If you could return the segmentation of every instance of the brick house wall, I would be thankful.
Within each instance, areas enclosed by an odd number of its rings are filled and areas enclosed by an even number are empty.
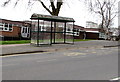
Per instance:
[[[84,32],[80,31],[79,36],[74,36],[74,39],[84,39]]]
[[[99,39],[99,33],[95,33],[87,32],[86,35],[86,39]]]
[[[0,19],[1,20],[0,23],[5,24],[5,23],[8,24],[12,24],[12,31],[7,30],[9,31],[2,30],[0,31],[0,35],[4,36],[5,37],[19,37],[21,32],[21,27],[23,24],[23,22],[17,21],[13,21],[4,19]]]
[[[0,32],[2,35],[2,36],[7,37],[19,37],[21,32],[21,28],[16,26],[13,26],[13,31],[11,32],[4,31]]]

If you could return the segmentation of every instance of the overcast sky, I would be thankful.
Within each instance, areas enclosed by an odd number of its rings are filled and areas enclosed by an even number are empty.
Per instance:
[[[13,6],[16,0],[12,0],[12,1],[8,6],[4,7],[1,6],[2,4],[5,0],[0,0],[0,18],[5,19],[17,21],[30,20],[31,15],[34,13],[49,15],[49,13],[42,7],[40,3],[36,1],[34,5],[30,8],[28,8],[27,1],[29,0],[21,0],[21,1],[14,9],[14,6]],[[98,23],[100,23],[100,21],[99,21],[97,16],[90,14],[84,4],[78,0],[66,0],[70,2],[65,2],[61,9],[59,16],[74,18],[76,22],[75,23],[76,25],[85,26],[86,26],[86,21],[92,21]],[[117,26],[118,24],[117,18],[119,17],[116,17],[115,21],[115,25],[113,26]],[[47,3],[48,5],[48,2]]]

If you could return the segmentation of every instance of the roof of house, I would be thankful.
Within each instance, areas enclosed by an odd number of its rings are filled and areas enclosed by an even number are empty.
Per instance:
[[[31,21],[16,21],[5,19],[1,19],[0,17],[0,23],[10,23],[16,25],[20,25],[27,24],[31,24]]]
[[[80,29],[81,31],[92,32],[98,32],[100,30],[97,28],[85,28],[81,26],[75,25],[74,24],[74,28]]]
[[[95,28],[84,28],[85,31],[99,31],[99,29]]]
[[[76,21],[72,18],[63,17],[57,16],[44,15],[40,14],[33,14],[31,17],[31,19],[37,19],[49,21],[64,22],[74,22]]]
[[[84,30],[84,27],[78,25],[74,25],[74,28],[81,29],[79,30]]]

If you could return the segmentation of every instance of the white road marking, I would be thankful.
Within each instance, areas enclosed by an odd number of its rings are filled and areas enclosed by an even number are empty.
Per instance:
[[[36,62],[43,62],[54,61],[58,59],[50,59],[50,60],[38,61]]]
[[[103,49],[111,49],[109,48],[100,48]]]
[[[120,80],[120,77],[112,79],[109,80],[111,81],[115,81]]]
[[[93,51],[92,53],[98,53],[94,51]]]
[[[72,56],[72,58],[79,58],[86,57],[86,55],[81,55],[83,56]]]
[[[76,52],[72,52],[70,53],[64,53],[65,56],[75,56],[82,55],[86,55],[86,53],[82,53]]]

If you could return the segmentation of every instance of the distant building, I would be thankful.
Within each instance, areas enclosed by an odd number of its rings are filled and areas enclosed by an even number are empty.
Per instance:
[[[15,21],[4,19],[0,19],[0,36],[1,40],[18,40],[24,38],[30,37],[30,30],[28,29],[28,25],[29,23],[24,22],[26,21]],[[27,33],[27,36],[24,35]]]
[[[38,21],[15,21],[3,19],[0,19],[0,38],[2,38],[2,40],[14,40],[27,39],[29,38],[30,40],[31,34],[30,32],[33,30],[35,31],[38,30],[38,28],[37,29],[36,27],[38,27],[37,25],[38,25]],[[77,39],[99,39],[99,34],[100,36],[99,29],[96,27],[98,26],[97,23],[94,23],[89,21],[88,23],[87,21],[87,27],[88,28],[77,25],[74,25],[74,29],[73,30],[73,25],[68,23],[66,25],[66,34],[68,36],[73,36],[73,33],[72,33],[74,30],[74,38]],[[50,30],[51,22],[44,21],[40,21],[40,23],[39,30],[45,32]],[[63,23],[58,22],[58,27],[60,27],[56,29],[59,29],[60,32],[63,32],[65,30],[63,27],[65,26]],[[35,28],[34,27],[34,29],[29,28],[31,27],[31,25],[35,27]],[[43,35],[44,38],[47,38],[47,34],[46,36]],[[65,34],[63,33],[63,34],[61,33],[63,35]],[[54,25],[53,23],[52,25]]]
[[[75,36],[75,39],[99,39],[99,29],[97,28],[85,28],[81,26],[75,25],[74,24],[74,28],[78,29],[79,33],[78,32],[78,36]]]
[[[86,27],[84,28],[98,28],[98,24],[91,21],[87,21],[86,23]]]

